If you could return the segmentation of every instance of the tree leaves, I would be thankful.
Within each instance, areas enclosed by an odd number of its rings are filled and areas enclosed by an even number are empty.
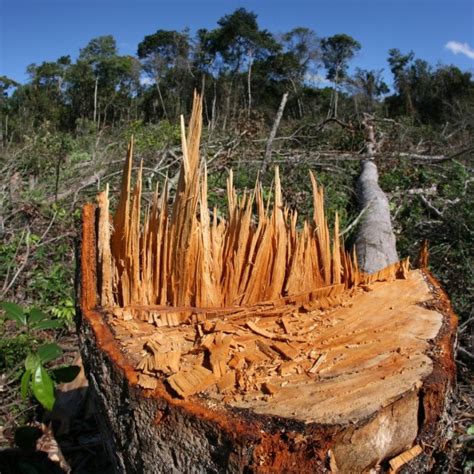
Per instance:
[[[59,345],[55,343],[49,343],[43,345],[39,347],[37,353],[42,363],[45,363],[55,359],[61,356],[63,351]]]
[[[34,308],[29,311],[28,320],[31,323],[35,323],[48,319],[48,316],[37,308]]]
[[[53,381],[50,376],[41,364],[36,369],[33,375],[31,385],[33,393],[37,400],[48,410],[52,410],[55,402],[54,389],[54,385]]]
[[[17,304],[10,302],[1,302],[0,306],[5,312],[5,316],[9,319],[15,321],[19,327],[23,326],[35,330],[58,329],[64,326],[63,320],[57,319],[50,319],[48,315],[36,308],[33,308],[26,312]]]
[[[29,384],[31,376],[31,370],[26,370],[22,376],[21,379],[21,396],[23,400],[26,400],[28,396],[29,390]]]
[[[63,322],[60,320],[54,320],[48,319],[50,320],[45,320],[41,321],[36,324],[33,325],[32,328],[37,330],[54,329],[58,329],[62,327],[63,327]]]
[[[27,324],[27,317],[25,313],[22,308],[18,305],[14,303],[8,302],[2,302],[0,305],[5,312],[6,317],[11,320],[16,321],[19,326]]]

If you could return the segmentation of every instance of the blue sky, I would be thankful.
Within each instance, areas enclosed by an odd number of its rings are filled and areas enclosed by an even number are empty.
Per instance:
[[[416,56],[432,63],[453,64],[464,70],[474,72],[474,2],[470,0],[257,0],[250,1],[218,0],[38,0],[0,0],[0,73],[21,82],[27,79],[25,71],[27,65],[57,58],[68,54],[75,58],[81,48],[91,39],[100,35],[113,34],[122,54],[135,54],[137,45],[145,36],[159,29],[182,29],[188,26],[192,32],[199,28],[214,28],[218,19],[242,6],[258,14],[259,25],[276,33],[285,32],[299,25],[314,29],[319,36],[328,36],[338,33],[348,33],[363,45],[352,65],[369,69],[386,69],[386,79],[390,79],[386,60],[388,49],[395,47],[403,52],[414,51]]]

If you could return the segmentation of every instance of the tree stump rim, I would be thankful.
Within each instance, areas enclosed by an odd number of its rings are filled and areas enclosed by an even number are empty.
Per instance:
[[[250,409],[224,405],[218,409],[206,407],[206,396],[193,396],[188,399],[180,399],[171,395],[164,387],[162,383],[154,390],[144,389],[138,385],[138,371],[134,368],[121,351],[109,326],[105,319],[105,314],[97,304],[97,277],[95,247],[96,225],[96,204],[86,204],[83,209],[82,247],[80,257],[80,309],[83,317],[92,328],[98,348],[102,349],[124,374],[130,385],[141,391],[145,398],[161,399],[177,408],[181,408],[208,421],[216,422],[230,433],[246,433],[251,435],[255,427],[261,425],[273,432],[284,430],[300,430],[318,431],[323,428],[337,433],[345,424],[312,422],[256,413]],[[428,342],[432,345],[442,349],[431,354],[433,369],[430,374],[422,379],[423,383],[417,394],[420,399],[420,408],[424,413],[420,414],[424,421],[422,428],[418,435],[423,437],[436,431],[436,419],[426,418],[426,413],[431,412],[430,407],[444,403],[439,396],[449,384],[454,384],[456,371],[452,349],[457,326],[457,319],[447,295],[438,281],[427,268],[421,268],[421,273],[436,298],[425,303],[427,308],[439,312],[442,316],[442,324],[435,338]],[[413,389],[402,393],[388,405],[393,405]],[[376,417],[376,412],[359,421],[367,422]]]

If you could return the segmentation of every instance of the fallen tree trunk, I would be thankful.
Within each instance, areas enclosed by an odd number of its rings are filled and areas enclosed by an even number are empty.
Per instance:
[[[388,199],[379,186],[377,168],[374,162],[367,160],[362,163],[362,171],[357,183],[357,192],[359,203],[363,213],[358,227],[357,236],[355,244],[360,268],[369,273],[373,273],[398,261],[398,255],[396,249],[396,240],[392,229]]]
[[[410,270],[406,261],[397,262],[372,274],[359,271],[355,257],[342,250],[337,221],[331,239],[324,215],[322,192],[313,180],[315,216],[298,231],[295,217],[282,206],[278,172],[275,178],[275,204],[272,212],[264,209],[258,185],[253,198],[238,200],[229,179],[227,220],[208,220],[206,176],[199,173],[200,102],[191,120],[189,140],[183,139],[184,162],[171,215],[167,215],[167,191],[156,197],[142,219],[140,209],[141,177],[131,191],[131,147],[124,173],[124,183],[111,234],[107,192],[100,195],[98,205],[87,204],[83,209],[79,334],[88,377],[103,412],[103,432],[108,436],[109,448],[117,472],[361,472],[376,466],[397,469],[406,462],[428,462],[429,451],[443,438],[441,417],[454,380],[453,342],[457,323],[446,296],[426,269]],[[252,223],[252,202],[257,203],[258,215]]]

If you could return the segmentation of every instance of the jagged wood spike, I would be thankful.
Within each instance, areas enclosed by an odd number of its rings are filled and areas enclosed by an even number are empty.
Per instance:
[[[167,210],[168,192],[166,182],[161,194],[156,190],[141,221],[142,163],[132,194],[130,190],[133,142],[130,143],[124,170],[119,204],[114,219],[114,232],[111,237],[111,275],[113,294],[112,303],[117,306],[150,305],[221,308],[237,305],[250,306],[265,301],[282,301],[292,295],[317,294],[316,290],[343,283],[348,289],[363,281],[367,282],[394,277],[399,267],[394,267],[370,276],[360,274],[354,256],[343,251],[339,235],[339,220],[336,214],[332,239],[330,234],[324,210],[324,192],[310,172],[313,195],[313,219],[311,224],[304,220],[301,231],[297,225],[297,213],[284,207],[279,169],[275,168],[275,176],[272,188],[273,199],[264,200],[261,183],[257,180],[252,194],[238,197],[234,187],[232,170],[227,178],[227,219],[218,218],[218,210],[214,208],[212,221],[207,201],[207,169],[200,164],[199,148],[202,125],[202,100],[196,94],[187,134],[182,120],[183,161],[170,217]],[[255,203],[256,216],[252,212]]]
[[[127,244],[129,233],[129,213],[131,185],[131,177],[134,140],[132,134],[127,150],[127,155],[122,175],[121,187],[119,201],[113,220],[113,230],[111,238],[111,250],[115,260],[116,277],[119,293],[118,297],[122,305],[126,305],[125,300],[126,296],[123,295],[120,283],[124,269]]]
[[[105,191],[100,193],[97,198],[98,202],[99,217],[98,224],[98,264],[100,268],[100,277],[101,281],[100,288],[100,299],[102,307],[109,308],[114,306],[113,285],[113,268],[112,255],[110,245],[111,245],[110,228],[111,226],[109,210],[109,187],[107,183]]]

